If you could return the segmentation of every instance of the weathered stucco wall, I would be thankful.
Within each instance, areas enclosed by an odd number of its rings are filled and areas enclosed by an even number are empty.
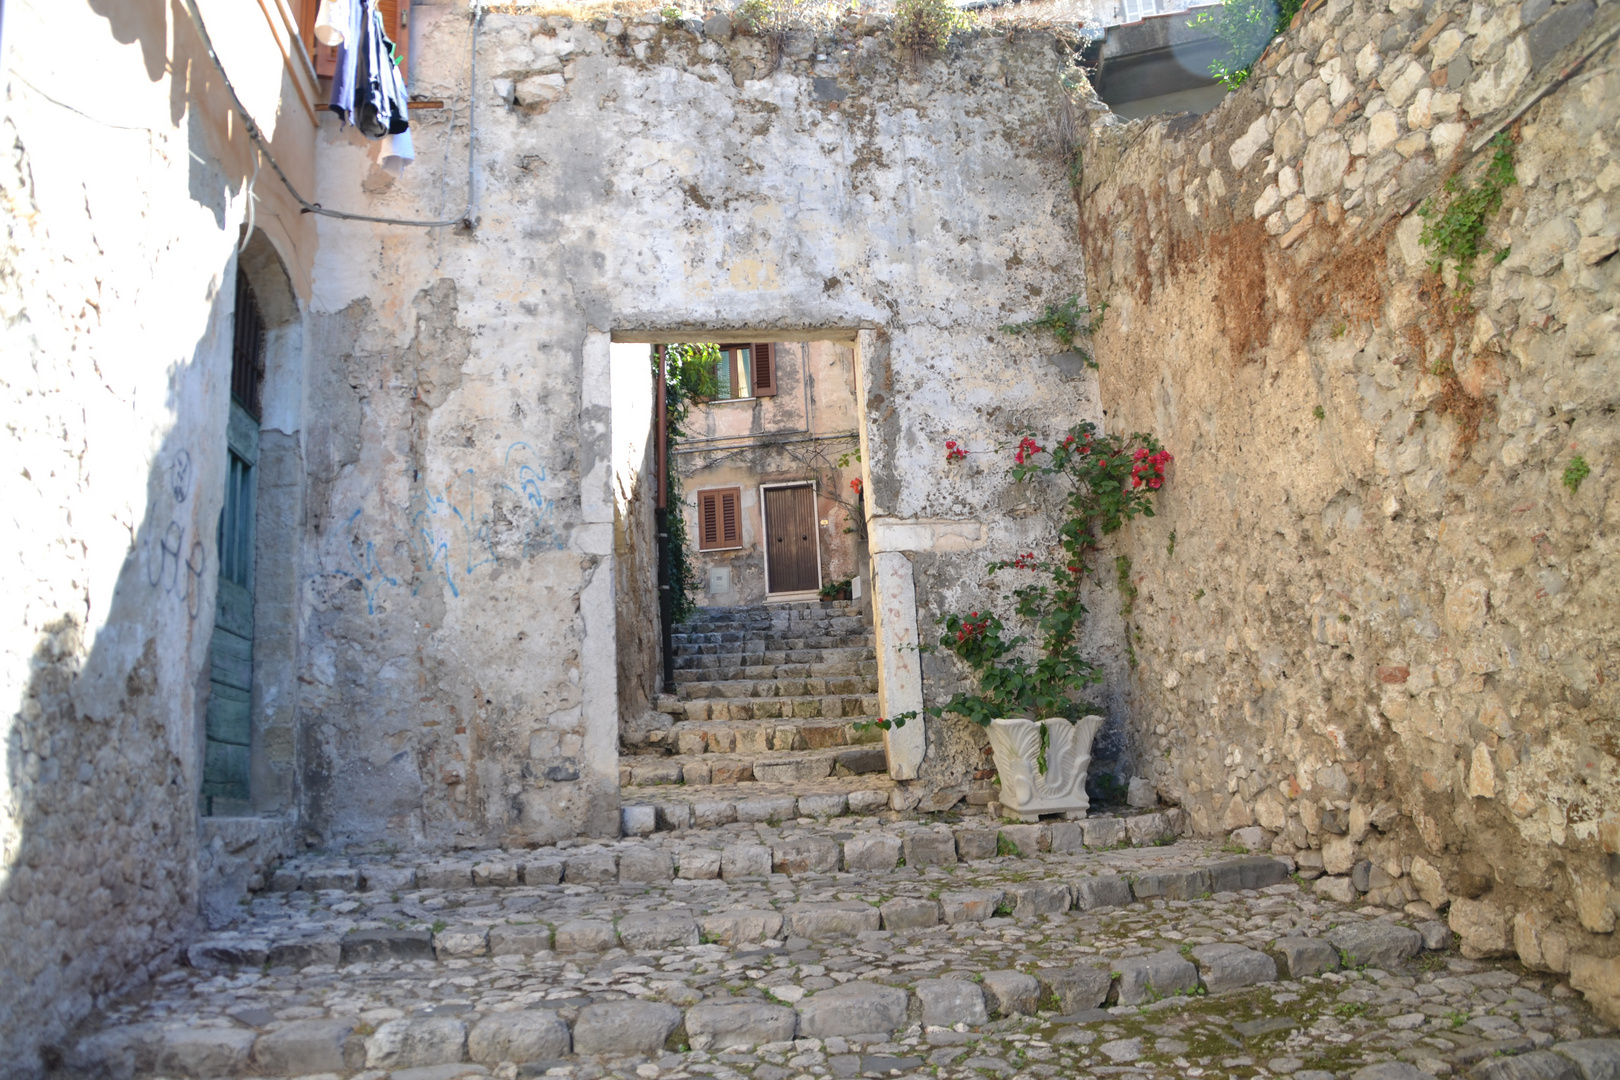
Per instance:
[[[1177,456],[1159,520],[1131,532],[1138,667],[1114,672],[1131,701],[1136,766],[1205,833],[1260,825],[1263,839],[1339,892],[1367,891],[1375,903],[1447,905],[1466,954],[1516,952],[1529,967],[1565,970],[1615,1018],[1613,962],[1580,969],[1579,955],[1612,956],[1617,838],[1615,527],[1617,216],[1613,136],[1620,100],[1612,43],[1559,81],[1594,44],[1613,40],[1613,5],[1327,0],[1271,47],[1251,81],[1210,115],[1125,125],[1094,111],[1085,145],[1082,230],[1094,297],[1111,303],[1097,346],[1110,427],[1156,431]],[[1500,128],[1513,134],[1519,182],[1487,221],[1486,249],[1512,252],[1480,259],[1478,289],[1459,295],[1427,269],[1418,208],[1454,172],[1471,184],[1492,151],[1480,147]],[[1575,492],[1560,479],[1577,453],[1592,470]]]
[[[0,569],[7,616],[0,642],[0,971],[0,1077],[38,1075],[41,1050],[104,998],[162,968],[199,918],[199,900],[222,882],[243,884],[233,866],[259,833],[243,828],[199,853],[198,790],[216,574],[214,535],[223,495],[235,251],[247,213],[246,183],[254,170],[239,123],[228,122],[225,95],[180,8],[156,3],[22,3],[5,6],[5,160],[0,179],[6,246],[0,262],[6,523],[11,554]],[[218,45],[237,65],[232,78],[268,121],[280,160],[300,182],[309,183],[314,129],[261,14],[230,23]],[[265,247],[283,252],[283,289],[307,288],[313,233],[274,184],[260,181],[257,219]]]
[[[612,581],[612,536],[589,526],[606,492],[606,452],[588,433],[598,340],[712,331],[725,341],[882,325],[887,342],[881,363],[865,375],[895,400],[872,400],[869,475],[884,478],[874,511],[889,518],[971,514],[932,468],[943,433],[1043,415],[1052,402],[1002,359],[1029,351],[995,332],[1001,322],[1031,314],[1048,289],[1078,287],[1072,206],[1047,143],[1067,51],[1049,36],[970,37],[946,60],[910,67],[869,19],[825,35],[793,34],[775,71],[762,40],[640,22],[487,15],[478,53],[477,229],[409,233],[348,223],[324,224],[317,270],[315,391],[325,413],[311,438],[310,627],[304,672],[313,831],[326,840],[387,838],[432,843],[522,842],[616,829],[616,701],[585,701],[594,684],[584,664],[613,650],[590,647],[591,589]],[[463,10],[417,7],[413,90],[448,103],[445,112],[419,111],[418,162],[396,181],[372,167],[352,137],[322,126],[321,199],[328,205],[401,216],[459,212],[467,130],[470,21]],[[890,550],[904,562],[912,542],[902,536]]]

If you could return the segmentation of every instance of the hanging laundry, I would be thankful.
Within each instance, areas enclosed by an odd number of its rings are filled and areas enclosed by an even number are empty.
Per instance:
[[[363,0],[325,0],[332,6],[331,25],[341,34],[341,40],[337,43],[336,61],[333,73],[329,107],[345,124],[352,123],[356,81],[356,70],[360,52],[362,21],[365,5]]]
[[[402,174],[404,167],[414,161],[414,150],[413,141],[410,131],[397,134],[392,134],[377,142],[373,159],[379,167],[397,177]]]
[[[386,34],[381,13],[372,0],[362,0],[365,10],[362,37],[356,42],[359,59],[356,65],[352,117],[355,125],[366,138],[377,139],[406,132],[408,128],[408,98],[403,76],[393,58],[394,46]]]
[[[316,41],[325,46],[334,47],[343,45],[348,39],[353,30],[353,14],[345,9],[352,9],[356,7],[355,0],[321,0],[313,32]]]
[[[387,36],[381,12],[375,0],[323,0],[322,14],[330,3],[330,24],[342,37],[333,78],[329,108],[345,123],[352,123],[368,140],[390,139],[381,156],[385,166],[396,173],[414,157],[408,130],[408,98],[403,76],[394,59],[394,44]]]

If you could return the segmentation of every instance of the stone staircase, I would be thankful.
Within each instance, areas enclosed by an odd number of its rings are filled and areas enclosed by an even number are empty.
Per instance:
[[[676,695],[660,695],[656,708],[670,719],[643,747],[627,747],[621,762],[622,800],[627,805],[642,803],[723,805],[771,800],[771,815],[795,816],[794,799],[809,798],[817,813],[870,812],[887,806],[890,784],[879,731],[860,727],[878,718],[877,669],[873,635],[858,607],[847,601],[702,609],[674,634]],[[724,809],[711,809],[710,818],[727,819]]]
[[[1290,1076],[1315,1080],[1610,1080],[1620,1073],[1620,1044],[1557,974],[1457,957],[1449,930],[1403,876],[1385,893],[1307,888],[1288,857],[1244,856],[1182,833],[1188,823],[1178,809],[1003,827],[870,816],[698,828],[514,851],[307,853],[281,863],[220,929],[188,944],[184,962],[133,993],[110,997],[53,1052],[49,1080],[339,1080],[452,1080],[857,1077],[975,1080],[988,1076],[1091,1080]]]

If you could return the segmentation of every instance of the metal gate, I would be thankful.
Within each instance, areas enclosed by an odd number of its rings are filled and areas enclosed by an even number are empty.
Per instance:
[[[763,489],[764,513],[767,546],[767,592],[772,593],[814,591],[820,588],[819,548],[814,489],[809,484],[789,487],[771,487]]]

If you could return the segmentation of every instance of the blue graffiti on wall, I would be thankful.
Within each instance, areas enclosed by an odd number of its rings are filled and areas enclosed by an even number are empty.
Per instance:
[[[532,529],[525,535],[521,556],[527,558],[541,550],[562,550],[564,543],[552,524],[555,517],[554,501],[544,496],[541,486],[548,478],[544,464],[531,464],[529,460],[534,456],[533,448],[525,442],[514,442],[507,449],[504,463],[508,470],[508,475],[518,483],[517,488],[506,482],[500,486],[518,496],[529,508],[536,522],[544,522],[544,528]],[[514,453],[519,459],[514,467]]]
[[[417,595],[424,576],[442,577],[452,598],[459,598],[464,587],[480,568],[498,563],[504,558],[528,559],[541,552],[565,549],[566,539],[557,526],[555,501],[544,493],[549,474],[527,442],[513,442],[504,453],[501,475],[489,482],[485,508],[479,507],[479,485],[476,469],[466,469],[440,491],[414,494],[407,507],[403,546],[414,570],[408,576],[411,595]],[[345,523],[344,535],[350,536],[349,565],[334,572],[358,581],[367,601],[368,612],[374,614],[381,589],[405,587],[405,577],[387,572],[378,560],[378,541],[365,535],[364,509],[356,507]]]

